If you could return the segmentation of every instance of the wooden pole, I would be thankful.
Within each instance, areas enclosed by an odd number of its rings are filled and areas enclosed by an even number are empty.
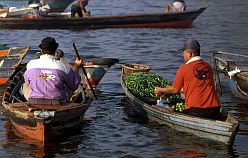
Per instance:
[[[87,73],[83,65],[82,67],[81,67],[86,78],[92,92],[94,97],[96,98],[97,101],[98,99],[92,86],[88,78]],[[77,50],[75,43],[73,41],[73,47],[76,55],[79,60],[81,59]]]
[[[234,53],[232,53],[226,52],[220,51],[219,50],[217,54],[221,54],[235,56],[240,57],[244,57],[248,58],[248,56],[246,55]]]

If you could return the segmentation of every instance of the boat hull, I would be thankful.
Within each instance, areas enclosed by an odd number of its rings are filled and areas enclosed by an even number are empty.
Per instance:
[[[106,68],[102,67],[104,66],[94,65],[87,65],[89,66],[85,66],[85,69],[87,73],[87,78],[88,76],[89,81],[91,84],[93,88],[97,88],[96,87],[103,77],[107,71]],[[84,78],[86,76],[82,73],[84,72],[79,73],[82,75],[80,76]]]
[[[248,67],[246,70],[242,69],[240,73],[239,73],[235,76],[234,81],[235,79],[237,83],[241,90],[247,93],[248,93]]]
[[[228,79],[228,83],[230,88],[232,92],[235,97],[240,98],[244,100],[248,100],[248,67],[243,67],[245,66],[240,67],[237,65],[235,61],[230,59],[231,58],[226,58],[215,56],[214,57],[215,70],[218,78],[219,80],[219,74],[217,73],[221,73],[225,75]],[[228,73],[231,72],[237,68],[237,66],[240,70],[240,72],[238,72],[232,76],[230,77]],[[226,53],[224,52],[220,52],[220,54],[222,53]],[[228,54],[230,54],[229,52]]]
[[[71,18],[58,16],[34,18],[0,18],[0,28],[11,29],[90,29],[113,28],[169,28],[182,28],[191,26],[193,21],[207,8],[200,8],[200,9],[182,12],[174,13],[170,13],[164,14],[166,13],[142,14],[132,14],[120,16],[105,16],[77,18]]]
[[[35,114],[40,112],[42,115],[41,109],[33,110],[30,111],[31,108],[24,107],[24,105],[22,104],[4,104],[5,109],[9,110],[8,111],[9,117],[12,124],[15,129],[19,132],[29,137],[40,141],[45,143],[55,137],[64,133],[70,129],[78,128],[78,127],[83,121],[84,116],[85,112],[89,107],[92,100],[90,100],[86,103],[82,104],[66,105],[65,104],[63,108],[59,107],[55,110],[50,109],[49,113],[54,113],[52,117],[52,115],[46,118],[45,117],[37,116]],[[18,106],[20,107],[16,108],[14,108]]]
[[[73,102],[61,104],[46,104],[46,101],[42,104],[31,104],[27,102],[23,94],[19,92],[24,82],[23,74],[25,70],[24,68],[17,72],[13,79],[8,82],[7,87],[2,99],[2,104],[14,128],[19,132],[31,138],[38,140],[44,144],[48,141],[57,136],[64,133],[69,129],[78,128],[82,122],[86,111],[89,107],[93,99],[93,93],[89,89],[79,86],[79,89],[74,92],[72,99]]]
[[[237,120],[233,117],[229,115],[226,121],[222,121],[206,119],[191,116],[187,115],[181,114],[177,112],[170,111],[169,109],[164,109],[159,107],[146,104],[145,103],[144,107],[147,112],[149,120],[158,122],[158,123],[167,125],[168,126],[176,130],[184,132],[190,133],[199,137],[204,138],[210,139],[215,141],[222,142],[228,145],[232,145],[234,141],[237,131],[238,133],[239,124]]]

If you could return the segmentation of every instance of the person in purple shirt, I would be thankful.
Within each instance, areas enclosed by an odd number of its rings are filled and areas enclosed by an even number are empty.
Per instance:
[[[41,48],[42,54],[40,58],[29,61],[26,67],[27,69],[24,74],[25,83],[29,88],[29,95],[26,97],[31,104],[40,100],[44,101],[45,100],[52,100],[55,102],[63,103],[68,102],[71,96],[72,92],[76,90],[81,80],[79,73],[79,69],[84,63],[82,59],[81,60],[75,59],[75,71],[67,64],[58,59],[55,55],[55,53],[59,45],[54,38],[50,37],[44,38],[39,46]]]

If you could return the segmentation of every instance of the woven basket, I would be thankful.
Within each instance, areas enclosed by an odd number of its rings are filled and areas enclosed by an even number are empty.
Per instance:
[[[140,64],[125,64],[123,67],[123,72],[126,76],[127,75],[131,73],[138,72],[149,72],[151,68],[151,67],[146,65]]]

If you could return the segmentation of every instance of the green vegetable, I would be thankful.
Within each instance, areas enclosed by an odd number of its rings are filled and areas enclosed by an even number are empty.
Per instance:
[[[176,111],[183,112],[183,111],[185,107],[185,103],[181,102],[179,103],[177,103],[171,107]]]
[[[135,96],[146,97],[152,97],[156,98],[157,97],[154,93],[155,86],[156,87],[164,87],[167,85],[171,85],[171,83],[165,80],[161,77],[154,74],[154,73],[136,72],[125,77],[124,80],[125,85],[128,87],[129,91],[135,95]]]
[[[172,84],[168,81],[157,75],[153,73],[141,72],[134,72],[136,73],[132,73],[129,75],[124,77],[124,82],[127,87],[131,93],[137,97],[148,97],[157,98],[157,97],[154,92],[155,87],[167,87],[165,86],[170,85]],[[182,112],[185,106],[183,102],[180,102],[183,100],[180,94],[174,94],[169,96],[169,100],[180,101],[178,102],[173,102],[172,108],[177,111],[178,111]]]

